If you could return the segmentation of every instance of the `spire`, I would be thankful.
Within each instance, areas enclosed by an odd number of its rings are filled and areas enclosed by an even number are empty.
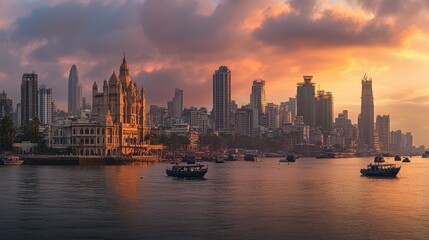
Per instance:
[[[126,60],[125,50],[123,53],[124,55],[123,60],[123,64],[126,64],[127,63]]]

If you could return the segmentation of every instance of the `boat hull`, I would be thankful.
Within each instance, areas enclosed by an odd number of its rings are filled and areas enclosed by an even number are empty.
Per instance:
[[[361,169],[361,171],[360,171],[363,176],[371,176],[388,177],[396,177],[400,170],[400,166],[399,168],[397,168],[386,170],[375,170]]]
[[[207,173],[207,169],[203,169],[205,170],[190,172],[184,171],[186,172],[180,172],[172,170],[166,170],[166,174],[171,177],[189,178],[202,178]]]

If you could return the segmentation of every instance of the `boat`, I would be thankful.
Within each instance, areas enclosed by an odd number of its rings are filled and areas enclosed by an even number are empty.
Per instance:
[[[188,164],[195,164],[196,162],[196,157],[194,156],[189,155],[185,155],[182,159],[182,162],[186,162]]]
[[[396,176],[399,172],[401,168],[400,166],[398,167],[394,164],[386,164],[378,163],[374,164],[370,163],[367,167],[360,170],[360,173],[364,176],[371,176],[390,177],[396,177]]]
[[[422,158],[429,158],[429,151],[424,151],[426,152],[422,154]]]
[[[261,157],[257,155],[251,154],[247,154],[244,156],[244,160],[247,161],[256,161],[254,162],[258,161],[261,161]]]
[[[7,154],[0,156],[1,161],[2,159],[3,165],[19,165],[23,164],[24,161],[20,159],[17,155],[10,154]]]
[[[281,159],[280,158],[279,162],[295,162],[296,160],[296,156],[292,154],[289,154],[285,157],[287,158]]]
[[[381,163],[385,162],[384,157],[382,155],[378,155],[374,158],[374,162],[377,163]]]
[[[401,161],[401,157],[398,155],[397,154],[394,158],[395,161]]]
[[[170,169],[168,167],[166,170],[166,174],[169,176],[173,177],[192,178],[203,178],[206,173],[207,173],[208,169],[208,167],[203,167],[206,165],[199,164],[189,165],[185,165],[175,164],[177,165],[173,165]]]
[[[224,163],[225,161],[223,157],[221,156],[219,156],[215,158],[215,163]]]
[[[407,157],[405,157],[402,161],[402,162],[409,163],[410,161],[411,160]]]

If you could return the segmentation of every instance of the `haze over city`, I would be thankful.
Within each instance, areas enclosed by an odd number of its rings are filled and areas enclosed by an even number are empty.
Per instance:
[[[53,89],[53,96],[59,108],[67,109],[67,80],[71,65],[77,64],[84,97],[91,98],[91,84],[107,79],[120,63],[120,57],[125,51],[130,63],[131,74],[134,80],[146,89],[148,104],[164,105],[172,96],[176,87],[184,90],[184,106],[212,106],[212,73],[221,65],[227,65],[232,71],[232,97],[239,105],[248,104],[252,81],[260,77],[266,81],[267,101],[278,103],[296,95],[296,84],[302,81],[302,75],[314,75],[313,80],[321,89],[332,92],[334,99],[334,117],[343,109],[349,109],[351,119],[355,124],[360,110],[361,79],[365,73],[372,77],[375,108],[375,114],[390,114],[391,130],[400,129],[413,132],[415,145],[428,144],[429,126],[424,118],[429,110],[429,86],[427,81],[429,53],[427,12],[429,5],[426,1],[368,1],[364,0],[332,1],[298,0],[286,1],[170,1],[158,0],[136,1],[1,1],[0,20],[0,84],[15,103],[19,102],[20,80],[23,73],[34,71],[39,74],[39,83],[44,83]]]

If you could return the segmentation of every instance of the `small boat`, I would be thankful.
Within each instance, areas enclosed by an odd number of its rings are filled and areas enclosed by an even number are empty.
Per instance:
[[[296,156],[291,154],[289,154],[285,157],[287,158],[281,159],[280,158],[279,162],[295,162],[296,160]]]
[[[169,176],[173,177],[192,178],[203,178],[206,173],[207,173],[208,169],[208,167],[203,167],[206,166],[201,164],[189,165],[182,165],[176,164],[171,167],[171,169],[166,168],[166,174]]]
[[[394,158],[395,161],[401,161],[402,160],[400,156],[398,155],[397,154]]]
[[[360,173],[364,176],[371,176],[390,177],[396,177],[396,176],[399,172],[401,167],[396,167],[396,165],[394,164],[384,164],[378,163],[374,164],[370,163],[367,167],[360,170]]]
[[[424,151],[426,152],[422,154],[422,158],[429,158],[429,151]]]
[[[410,159],[407,157],[405,157],[402,161],[402,162],[409,163],[410,163]]]
[[[1,161],[2,159],[3,165],[21,165],[24,161],[19,158],[18,156],[10,154],[8,154],[0,156]]]
[[[257,155],[251,154],[247,154],[244,156],[244,160],[247,161],[256,161],[254,162],[258,161],[261,161],[261,157]]]
[[[374,158],[374,162],[377,163],[381,163],[385,162],[384,157],[382,155],[378,155]]]
[[[220,156],[219,156],[215,159],[215,163],[224,163],[225,162],[224,158],[223,158]]]

